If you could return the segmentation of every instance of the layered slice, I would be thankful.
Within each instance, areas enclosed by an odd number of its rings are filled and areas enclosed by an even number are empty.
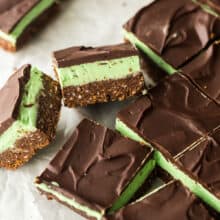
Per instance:
[[[24,44],[25,41],[33,35],[37,30],[41,30],[46,21],[55,13],[56,4],[56,0],[0,0],[0,45],[5,49],[12,51],[14,51]]]
[[[218,198],[220,203],[220,176],[219,172],[220,166],[220,130],[218,130],[213,134],[203,139],[205,140],[203,140],[191,149],[190,149],[183,155],[179,158],[178,157],[178,161],[190,174],[193,173],[194,180],[196,180],[213,194]]]
[[[94,48],[90,47],[74,47],[55,52],[54,53],[54,68],[60,81],[62,87],[64,100],[64,104],[69,107],[80,106],[84,106],[92,104],[111,101],[122,100],[140,93],[144,90],[144,79],[141,71],[139,55],[137,50],[131,44],[122,44],[118,45]]]
[[[0,112],[0,167],[3,167],[12,169],[17,168],[25,163],[34,155],[37,150],[46,146],[54,139],[60,112],[61,104],[61,91],[58,83],[46,75],[36,68],[29,65],[25,65],[17,70],[8,80],[4,87],[0,91],[0,104],[2,108]]]
[[[205,48],[212,39],[219,35],[220,20],[216,17],[205,11],[197,4],[196,4],[190,0],[183,0],[179,1],[173,0],[158,0],[143,8],[132,18],[124,25],[124,33],[125,39],[131,42],[145,53],[158,65],[169,74],[173,74],[182,64],[187,62],[204,48]]]
[[[211,214],[207,207],[203,204],[201,200],[197,199],[193,194],[178,181],[173,181],[157,189],[151,193],[145,196],[133,203],[123,208],[113,215],[107,216],[103,219],[108,220],[144,220],[148,219],[153,220],[161,220],[159,219],[168,220],[174,220],[178,219],[183,220],[196,220],[200,219],[205,220],[213,220],[218,218]]]
[[[220,108],[216,103],[200,91],[195,85],[191,83],[189,79],[182,75],[178,74],[171,75],[173,76],[168,77],[156,87],[148,91],[148,95],[140,98],[118,113],[116,124],[116,129],[124,135],[136,140],[151,143],[156,143],[163,147],[160,150],[168,152],[171,157],[176,157],[192,146],[204,136],[216,129],[220,124]]]
[[[220,46],[219,42],[215,42],[215,43],[211,45],[208,49],[201,53],[201,54],[186,65],[182,67],[182,70],[183,74],[187,75],[196,85],[200,87],[200,89],[219,104],[220,104],[220,85],[219,87],[220,79]]]
[[[136,192],[146,180],[155,166],[155,162],[152,158],[152,150],[133,141],[119,135],[119,134],[91,121],[84,119],[78,126],[70,138],[42,174],[37,178],[36,185],[39,190],[49,198],[55,199],[84,216],[93,219],[101,219],[107,213],[112,213],[127,204]]]
[[[209,13],[214,15],[215,16],[219,17],[220,15],[220,1],[218,0],[191,0],[194,2],[198,4],[205,10]]]

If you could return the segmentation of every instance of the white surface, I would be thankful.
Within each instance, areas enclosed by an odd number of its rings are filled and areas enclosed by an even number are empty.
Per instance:
[[[51,66],[51,52],[55,50],[75,45],[83,45],[92,46],[119,43],[123,41],[121,25],[141,7],[151,1],[149,0],[72,0],[64,2],[61,14],[45,29],[33,39],[20,51],[15,54],[8,53],[0,50],[0,86],[2,86],[12,72],[13,69],[27,63],[35,65],[52,76],[54,76]],[[57,151],[64,143],[72,131],[84,115],[103,123],[110,127],[113,127],[115,114],[125,103],[115,103],[111,104],[98,105],[83,109],[71,109],[63,108],[60,122],[58,128],[57,137],[53,144],[39,153],[25,166],[16,171],[10,171],[0,170],[0,220],[82,220],[82,218],[67,208],[54,201],[48,201],[45,197],[40,195],[33,185],[34,178],[40,174]]]

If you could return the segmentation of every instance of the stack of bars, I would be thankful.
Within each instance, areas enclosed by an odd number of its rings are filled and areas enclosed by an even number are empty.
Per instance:
[[[142,9],[124,25],[124,36],[127,42],[123,44],[96,48],[84,47],[74,47],[54,52],[53,57],[55,72],[60,82],[65,105],[71,107],[125,99],[144,92],[143,78],[142,71],[145,67],[144,75],[151,74],[155,71],[158,84],[119,112],[116,119],[116,132],[85,118],[78,126],[69,139],[42,174],[36,180],[36,188],[50,199],[54,199],[74,210],[88,219],[107,220],[156,220],[160,219],[169,220],[196,220],[200,219],[207,220],[220,219],[220,93],[220,78],[218,74],[220,67],[220,2],[212,0],[157,0]],[[158,187],[154,184],[159,180]]]

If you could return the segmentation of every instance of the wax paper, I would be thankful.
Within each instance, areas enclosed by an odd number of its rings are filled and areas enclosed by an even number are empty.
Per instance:
[[[94,46],[118,43],[123,42],[122,26],[137,10],[152,1],[146,0],[71,0],[67,1],[63,0],[61,12],[57,14],[55,19],[22,48],[18,53],[10,53],[0,50],[0,87],[3,85],[14,69],[19,67],[23,64],[30,63],[36,66],[54,78],[54,74],[52,68],[51,55],[52,51],[76,45]],[[119,103],[101,104],[86,108],[70,109],[63,107],[60,121],[58,127],[56,140],[49,146],[40,152],[27,164],[21,168],[15,171],[7,171],[0,168],[0,220],[80,220],[84,219],[67,208],[55,201],[49,201],[37,191],[33,183],[35,179],[44,169],[59,149],[64,144],[71,133],[83,117],[88,117],[98,121],[111,128],[114,127],[115,116],[118,110],[124,107],[129,101]],[[4,111],[4,106],[0,106],[0,111]]]

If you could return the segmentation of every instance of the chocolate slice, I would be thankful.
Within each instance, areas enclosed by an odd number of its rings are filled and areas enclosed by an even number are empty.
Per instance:
[[[31,67],[31,65],[24,65],[11,76],[5,85],[0,91],[0,103],[2,107],[0,114],[0,167],[3,167],[13,169],[17,168],[29,160],[34,155],[37,150],[46,146],[54,139],[60,112],[61,104],[61,91],[58,83],[47,76],[35,67]]]
[[[89,47],[74,47],[55,52],[53,56],[54,64],[54,68],[63,90],[64,104],[69,107],[81,106],[85,106],[97,103],[100,103],[112,101],[121,101],[130,97],[141,93],[144,89],[144,78],[141,72],[140,60],[138,51],[131,44],[127,43],[128,44],[123,44],[99,47],[95,48]]]
[[[49,165],[47,169],[37,179],[36,185],[39,190],[49,198],[53,198],[83,215],[93,219],[100,219],[107,212],[112,212],[119,209],[128,202],[143,183],[154,168],[155,164],[151,156],[151,149],[141,145],[138,143],[123,137],[117,133],[86,119],[84,119],[78,126],[70,138]]]
[[[220,68],[220,45],[217,41],[216,43],[212,44],[208,49],[201,53],[201,54],[186,65],[182,67],[183,74],[187,75],[194,83],[200,87],[200,89],[219,104],[220,104],[220,88],[219,84],[220,80],[220,76],[219,72]]]
[[[175,156],[179,155],[205,135],[211,132],[220,125],[220,115],[219,106],[205,95],[185,77],[179,74],[175,74],[175,75],[168,77],[156,87],[150,90],[147,96],[142,97],[120,112],[117,117],[116,128],[125,135],[137,140],[141,139],[146,142],[154,142],[162,146],[162,150],[168,151],[170,155]]]
[[[41,23],[41,29],[43,24],[44,24],[46,20],[46,16],[48,19],[50,16],[50,11],[55,11],[51,9],[53,9],[56,4],[56,0],[1,0],[0,3],[0,45],[5,49],[9,50],[14,51],[20,46],[35,32],[38,27],[39,23]]]
[[[219,172],[220,166],[220,130],[217,130],[215,133],[207,137],[205,137],[203,141],[202,141],[191,149],[190,149],[182,156],[177,160],[188,170],[186,171],[193,173],[198,182],[202,183],[207,188],[220,199],[220,176]]]
[[[146,220],[144,219],[159,220],[161,219],[166,220],[174,220],[178,219],[185,220],[196,220],[200,219],[205,220],[214,220],[215,218],[209,211],[202,202],[198,199],[186,188],[178,181],[174,181],[156,190],[150,194],[127,206],[120,210],[115,214],[111,216],[108,216],[104,219],[109,220]]]
[[[194,3],[190,0],[184,0],[180,1],[172,0],[158,0],[140,10],[134,17],[130,19],[124,27],[125,31],[125,38],[130,41],[138,47],[144,52],[156,63],[163,69],[170,74],[175,72],[178,67],[185,63],[197,54],[215,37],[219,35],[220,20],[214,16],[201,9],[199,5]]]

